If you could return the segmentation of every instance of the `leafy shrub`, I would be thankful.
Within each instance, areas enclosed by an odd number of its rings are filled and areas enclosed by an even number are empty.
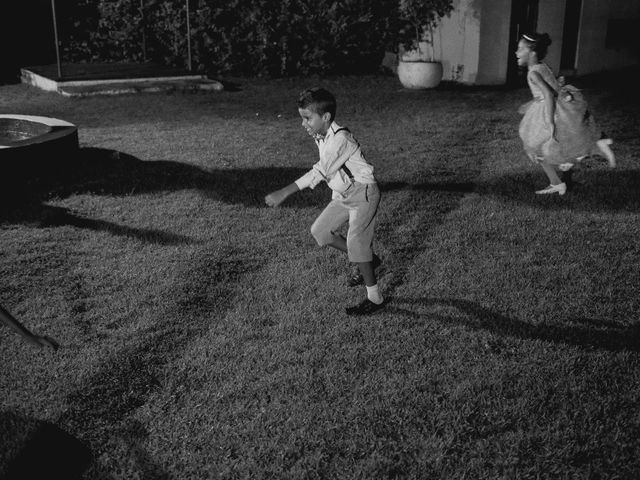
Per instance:
[[[397,0],[189,0],[192,67],[202,71],[252,76],[280,76],[317,73],[350,73],[371,71],[377,69],[386,48],[392,44],[397,20]],[[152,60],[175,66],[186,66],[187,54],[186,0],[76,0],[66,1],[60,30],[65,61],[133,61]]]

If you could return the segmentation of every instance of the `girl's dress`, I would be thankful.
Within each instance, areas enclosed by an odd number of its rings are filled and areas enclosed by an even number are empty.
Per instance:
[[[529,68],[527,79],[533,98],[525,112],[519,128],[519,133],[528,156],[536,161],[543,160],[548,163],[557,165],[575,160],[598,152],[596,142],[600,137],[600,133],[593,118],[588,109],[588,105],[581,92],[572,85],[560,85],[550,68],[546,64],[540,63]],[[546,123],[546,108],[543,91],[531,81],[531,75],[534,71],[539,73],[547,84],[552,88],[555,98],[554,121],[556,128],[553,139],[551,126]]]

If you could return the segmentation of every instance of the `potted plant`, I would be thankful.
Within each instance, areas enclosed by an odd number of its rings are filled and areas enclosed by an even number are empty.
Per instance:
[[[442,64],[436,57],[434,49],[433,34],[434,29],[443,17],[449,15],[453,9],[453,0],[399,0],[399,17],[400,21],[399,36],[398,75],[402,85],[408,88],[432,88],[438,85],[442,78]]]

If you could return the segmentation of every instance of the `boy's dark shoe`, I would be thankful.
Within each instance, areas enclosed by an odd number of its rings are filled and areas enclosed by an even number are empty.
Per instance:
[[[364,284],[364,279],[362,275],[359,270],[358,266],[355,262],[354,264],[352,264],[350,273],[347,279],[347,284],[349,287],[353,287]],[[375,254],[373,254],[373,260],[372,260],[374,271],[382,264],[381,259]]]
[[[356,306],[346,308],[346,315],[367,315],[372,314],[381,309],[386,305],[384,301],[380,304],[376,304],[369,300],[370,299],[366,299]]]

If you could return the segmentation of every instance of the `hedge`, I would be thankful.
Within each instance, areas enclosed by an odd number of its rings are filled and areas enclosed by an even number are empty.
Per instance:
[[[66,0],[57,4],[61,46],[64,60],[76,62],[87,61],[155,61],[168,65],[184,67],[187,61],[186,1],[189,1],[192,68],[208,73],[250,76],[285,76],[318,73],[363,73],[378,69],[385,50],[392,48],[398,23],[397,14],[398,0],[83,0]]]

